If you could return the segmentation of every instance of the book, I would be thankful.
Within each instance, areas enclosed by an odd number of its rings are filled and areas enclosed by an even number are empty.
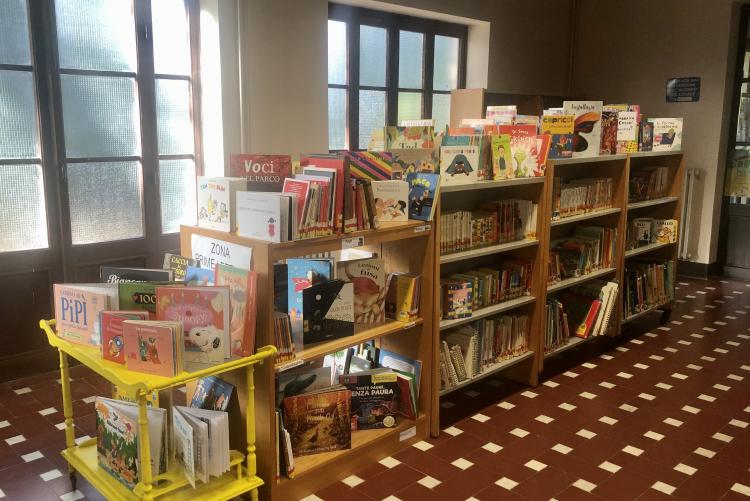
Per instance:
[[[638,112],[634,111],[619,111],[617,115],[617,153],[620,154],[638,152],[638,137],[639,133],[638,120]]]
[[[223,411],[227,411],[230,400],[235,390],[235,386],[213,375],[198,380],[192,397],[190,403],[190,407],[210,410]]]
[[[378,258],[371,258],[352,261],[343,263],[343,276],[349,281],[353,284],[353,296],[354,318],[355,323],[363,323],[368,324],[382,322],[384,318],[385,308],[384,304],[386,292],[386,279],[385,264],[383,260]]]
[[[229,333],[230,310],[229,287],[185,287],[181,288],[157,287],[157,319],[180,322],[183,328],[183,344],[185,364],[203,368],[221,363],[231,355]]]
[[[291,195],[278,193],[248,192],[238,191],[236,195],[237,225],[237,235],[270,242],[282,242],[294,239],[296,229],[293,224],[296,208],[296,197]]]
[[[289,397],[326,390],[336,383],[338,379],[334,382],[332,379],[332,368],[329,366],[320,366],[309,363],[283,371],[278,373],[276,384],[276,403],[277,407],[281,407],[283,400]]]
[[[375,212],[377,219],[382,222],[399,221],[408,221],[407,207],[409,190],[409,186],[406,181],[394,180],[371,181],[372,190],[374,198]]]
[[[194,259],[170,253],[165,253],[163,268],[166,269],[172,270],[174,274],[173,280],[179,282],[183,282],[188,266],[197,266],[197,262]]]
[[[480,155],[480,145],[463,145],[461,146],[441,146],[440,151],[440,173],[441,179],[440,183],[444,186],[462,184],[470,184],[476,182],[478,178]]]
[[[172,425],[176,460],[182,466],[183,472],[191,485],[195,488],[197,479],[204,483],[209,482],[211,476],[217,477],[229,470],[230,466],[229,458],[230,454],[229,441],[229,416],[226,412],[179,406],[172,406]]]
[[[137,372],[166,377],[174,377],[183,370],[182,361],[182,326],[179,322],[138,320],[124,320],[122,327],[124,346],[124,355],[126,367],[130,370]]]
[[[544,115],[541,119],[541,126],[540,130],[541,134],[562,135],[572,135],[574,132],[575,115]]]
[[[431,221],[434,213],[434,201],[439,196],[440,178],[440,174],[420,173],[411,173],[406,178],[410,188],[409,193],[409,218],[425,221]]]
[[[207,268],[203,268],[199,266],[188,266],[185,277],[184,283],[189,286],[211,286],[215,285],[214,280],[214,270]]]
[[[408,175],[414,173],[436,173],[439,165],[437,151],[433,148],[416,148],[414,149],[395,149],[391,150],[392,158],[392,179],[401,180],[405,180]]]
[[[385,317],[404,322],[415,321],[419,315],[420,293],[421,276],[405,273],[393,273],[389,276],[385,301]]]
[[[506,134],[510,136],[510,143],[512,162],[513,175],[508,177],[532,177],[538,169],[538,160],[537,129],[535,125],[527,124],[521,124],[517,125],[499,125],[494,128],[500,134]]]
[[[601,114],[601,139],[600,154],[606,155],[611,154],[616,154],[617,151],[618,111],[608,109],[605,106]]]
[[[100,346],[101,342],[100,312],[107,310],[117,309],[118,303],[118,284],[54,284],[53,288],[55,309],[56,331],[59,337],[76,344]]]
[[[656,243],[673,243],[677,242],[678,234],[678,221],[675,219],[655,219],[653,222],[652,237],[652,241]]]
[[[349,191],[351,172],[351,159],[348,155],[328,154],[300,156],[300,164],[305,172],[317,175],[324,175],[322,171],[327,171],[331,179],[334,187],[333,217],[333,230],[338,234],[343,233],[346,229],[347,218],[351,219],[352,202]]]
[[[669,151],[682,149],[682,140],[683,118],[651,118],[650,121],[653,125],[653,151]]]
[[[549,159],[555,159],[572,158],[573,150],[574,134],[553,134],[551,137],[549,155]]]
[[[230,175],[239,178],[245,178],[247,182],[246,190],[260,192],[281,192],[285,178],[290,177],[292,173],[292,164],[290,155],[267,155],[245,154],[230,154]]]
[[[166,286],[178,288],[185,284],[169,282],[123,282],[118,284],[118,294],[119,310],[142,310],[150,312],[155,318],[156,310],[156,287]]]
[[[309,208],[309,204],[311,189],[311,183],[308,181],[288,178],[284,180],[282,192],[295,195],[294,200],[296,204],[295,211],[295,215],[297,223],[297,234],[294,238],[305,237],[309,229],[307,225],[307,214],[306,212]]]
[[[302,291],[303,299],[303,346],[311,344],[354,335],[354,323],[355,319],[353,299],[354,295],[352,283],[346,283],[341,280],[332,280],[309,286]]]
[[[174,281],[174,271],[170,269],[123,268],[119,267],[101,266],[100,269],[100,282],[105,283],[138,282],[165,281]]]
[[[381,348],[378,353],[378,358],[377,362],[378,366],[388,368],[398,372],[413,374],[416,386],[416,393],[419,395],[422,367],[423,365],[421,360],[414,359],[404,355]]]
[[[644,118],[640,125],[639,151],[652,151],[654,139],[654,125],[652,120],[646,119]]]
[[[103,311],[100,313],[101,337],[101,354],[103,359],[120,364],[125,364],[124,340],[123,335],[123,322],[126,320],[149,320],[149,311]]]
[[[141,480],[140,471],[139,436],[140,429],[138,422],[139,408],[135,404],[97,396],[94,403],[96,419],[97,441],[96,453],[99,466],[131,490]],[[156,407],[147,407],[149,435],[149,445],[152,473],[157,475],[166,470],[166,410]]]
[[[573,157],[581,157],[596,156],[599,154],[601,142],[601,116],[603,105],[602,101],[564,101],[563,105],[564,115],[575,115],[574,127]]]
[[[427,126],[406,127],[394,126],[387,126],[385,129],[385,146],[387,151],[391,151],[395,149],[431,149],[435,147],[434,138],[434,131],[433,127]]]
[[[353,431],[378,428],[393,428],[396,424],[396,417],[402,412],[402,408],[412,409],[410,390],[403,400],[402,397],[402,387],[399,383],[399,374],[394,371],[376,369],[371,371],[365,371],[354,374],[339,376],[339,383],[352,392],[350,408]],[[410,416],[414,417],[413,413],[409,412]]]
[[[505,105],[503,106],[487,106],[485,115],[486,119],[496,124],[513,124],[517,114],[517,109],[516,105]]]
[[[390,152],[366,151],[362,152],[350,151],[347,154],[349,162],[350,175],[355,178],[364,179],[370,179],[374,181],[387,180],[392,179],[393,161],[393,154]]]
[[[228,265],[218,264],[215,271],[215,286],[229,286],[229,294],[230,316],[229,320],[230,342],[230,353],[235,356],[246,357],[252,355],[255,350],[256,320],[257,273]]]
[[[208,177],[198,176],[197,181],[197,194],[198,226],[226,232],[235,231],[235,192],[247,190],[247,180],[243,178]]]
[[[301,348],[302,344],[303,324],[303,290],[312,285],[328,281],[332,278],[333,270],[332,259],[287,259],[287,309],[294,338],[297,345]]]
[[[515,173],[513,166],[513,162],[510,143],[510,135],[506,134],[491,135],[491,147],[493,180],[499,180],[514,177]]]
[[[334,388],[329,391],[307,394],[284,398],[282,405],[285,426],[291,437],[292,450],[295,457],[351,448],[351,435],[350,412],[351,391],[344,389]]]

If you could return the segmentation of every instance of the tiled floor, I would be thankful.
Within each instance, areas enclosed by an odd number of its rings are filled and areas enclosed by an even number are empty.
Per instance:
[[[677,306],[668,325],[658,328],[658,314],[631,326],[618,347],[600,338],[547,362],[541,386],[532,389],[492,377],[442,400],[441,419],[446,431],[438,438],[417,443],[309,497],[306,501],[387,500],[426,500],[573,499],[642,500],[672,497],[688,500],[748,499],[750,495],[750,283],[684,280],[679,285]],[[0,497],[22,500],[75,499],[103,499],[81,478],[76,491],[71,492],[66,466],[59,453],[64,445],[58,373],[49,373],[0,385]],[[82,367],[72,368],[77,437],[95,434],[92,396],[109,393],[109,385]]]

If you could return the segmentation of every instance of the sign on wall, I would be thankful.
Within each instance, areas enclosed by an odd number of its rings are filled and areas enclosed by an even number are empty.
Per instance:
[[[196,234],[191,234],[191,242],[192,258],[197,260],[202,268],[214,269],[217,264],[223,264],[233,266],[247,270],[251,270],[252,248]]]
[[[697,102],[700,98],[700,93],[701,77],[679,77],[670,79],[667,81],[666,92],[666,102]]]

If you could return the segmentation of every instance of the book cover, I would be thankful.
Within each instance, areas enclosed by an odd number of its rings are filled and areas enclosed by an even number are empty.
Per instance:
[[[351,162],[348,156],[344,155],[310,155],[310,156],[300,156],[300,165],[305,168],[309,167],[329,169],[335,172],[333,179],[335,186],[335,193],[333,209],[333,219],[335,232],[341,234],[344,230],[345,220],[348,209],[351,202],[348,198],[348,194],[346,189],[352,175],[351,170]]]
[[[620,154],[638,152],[638,112],[634,111],[619,111],[617,115],[618,124],[617,129],[617,153]]]
[[[641,124],[640,131],[640,138],[639,145],[640,151],[652,151],[654,136],[654,123],[650,120],[644,119]]]
[[[284,230],[289,216],[287,199],[279,194],[246,191],[248,192],[236,192],[237,226],[237,234],[241,236],[271,242],[283,242]]]
[[[97,438],[97,457],[98,465],[130,489],[134,488],[139,479],[139,468],[140,462],[138,452],[137,434],[138,424],[136,420],[131,418],[106,399],[97,397],[95,403]]]
[[[386,316],[393,319],[404,322],[412,321],[416,319],[418,314],[419,288],[420,277],[415,275],[398,273],[400,274],[392,274],[389,281],[385,304]]]
[[[574,133],[574,127],[575,115],[543,115],[541,122],[541,133],[544,134],[559,135],[563,134],[570,135]]]
[[[198,226],[226,232],[231,232],[235,230],[235,192],[247,190],[247,181],[243,178],[208,177],[198,176],[197,181],[197,194]]]
[[[231,355],[246,357],[252,355],[255,349],[256,319],[257,273],[223,264],[218,264],[215,271],[215,285],[229,287],[230,317],[229,325],[231,348]]]
[[[549,156],[550,159],[572,158],[574,135],[572,134],[553,134],[551,138]]]
[[[394,180],[383,180],[381,181],[372,181],[371,184],[374,198],[376,214],[379,221],[383,222],[396,221],[408,221],[407,205],[409,190],[409,186],[406,181]]]
[[[303,296],[302,291],[306,288],[312,285],[328,281],[332,278],[332,262],[328,259],[287,259],[287,309],[294,334],[298,337],[302,335],[303,307]]]
[[[326,282],[309,286],[302,291],[303,299],[303,345],[307,345],[354,335],[354,321],[353,284],[338,280],[331,280]]]
[[[510,135],[506,134],[491,135],[492,168],[494,181],[514,177],[514,171],[512,167],[513,163],[510,142]]]
[[[291,437],[293,456],[295,457],[351,448],[351,435],[350,410],[351,392],[345,389],[302,395],[285,398],[282,403],[285,426]]]
[[[175,353],[176,337],[180,334],[179,325],[175,322],[142,321],[126,320],[123,324],[123,334],[125,349],[124,355],[126,366],[128,370],[166,377],[174,377],[178,372],[178,360],[179,354]]]
[[[261,192],[281,192],[283,187],[284,179],[292,175],[292,165],[291,156],[285,155],[230,154],[230,175],[247,179],[247,190]]]
[[[659,243],[674,243],[677,241],[678,233],[678,221],[675,219],[656,219],[653,223],[653,241]]]
[[[617,142],[618,120],[618,112],[613,110],[607,110],[606,108],[602,111],[601,118],[601,141],[600,154],[607,155],[617,153]]]
[[[311,185],[309,181],[288,178],[284,180],[282,192],[296,195],[296,216],[298,224],[298,228],[302,231],[306,218],[305,209],[308,204],[308,198],[310,191]]]
[[[219,411],[227,411],[228,406],[235,389],[235,386],[213,375],[198,380],[190,403],[190,407]]]
[[[573,157],[581,157],[596,156],[599,154],[601,142],[601,116],[603,105],[602,101],[564,101],[563,106],[565,115],[574,115],[574,134]]]
[[[194,435],[194,431],[184,416],[179,412],[173,410],[172,415],[173,442],[175,459],[181,467],[185,476],[192,487],[196,488],[196,459],[194,454],[196,441]]]
[[[429,126],[404,127],[396,126],[389,126],[385,128],[386,150],[391,151],[397,149],[432,149],[435,147],[434,138],[434,128]]]
[[[653,151],[662,151],[681,150],[682,146],[682,140],[683,118],[653,118],[649,120],[653,123]]]
[[[440,168],[441,184],[445,186],[463,184],[471,184],[477,181],[478,177],[480,154],[480,147],[477,145],[465,145],[463,146],[441,146],[440,151]]]
[[[125,364],[123,329],[123,322],[126,320],[149,320],[149,311],[102,311],[100,320],[102,332],[101,337],[102,358],[106,360],[120,364]]]
[[[537,135],[518,135],[511,135],[511,152],[513,163],[514,177],[529,177],[533,176],[538,167],[537,160]]]
[[[434,202],[439,194],[440,178],[440,174],[418,173],[413,173],[408,175],[406,179],[409,184],[409,218],[424,221],[431,221],[433,216],[434,208]]]
[[[418,149],[395,149],[391,151],[393,156],[392,169],[392,179],[403,180],[411,173],[436,173],[438,170],[438,159],[434,148],[425,149],[420,148]]]
[[[166,269],[172,270],[174,274],[173,280],[179,282],[183,282],[188,266],[197,266],[197,262],[193,259],[180,255],[169,253],[165,253],[163,268]]]
[[[399,412],[400,395],[401,389],[398,384],[398,377],[396,373],[391,371],[373,373],[358,373],[339,376],[339,382],[351,392],[351,401],[350,408],[352,427],[352,431],[381,428],[393,428],[396,424],[396,417]]]
[[[94,346],[100,346],[101,340],[100,311],[113,309],[118,302],[117,295],[117,284],[53,284],[57,336],[73,343]]]
[[[517,116],[517,109],[516,105],[504,105],[502,106],[487,106],[486,111],[485,118],[496,124],[512,124]]]
[[[348,151],[350,173],[353,178],[377,180],[388,180],[392,179],[393,161],[393,154],[389,152],[366,151],[362,152],[352,151]]]
[[[131,268],[102,266],[100,269],[100,281],[103,283],[142,282],[161,281],[174,281],[174,271],[170,269],[157,269]]]
[[[118,284],[119,310],[142,310],[147,311],[154,315],[156,314],[156,288],[161,286],[182,287],[184,284],[170,282],[127,282]]]
[[[204,268],[197,266],[188,266],[185,277],[184,283],[189,286],[214,286],[214,272],[212,269]]]
[[[386,286],[386,274],[384,260],[377,258],[372,258],[345,262],[343,272],[345,276],[353,285],[354,322],[359,323],[375,323],[384,321]]]

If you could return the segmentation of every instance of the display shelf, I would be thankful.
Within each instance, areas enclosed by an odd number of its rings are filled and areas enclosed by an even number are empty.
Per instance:
[[[469,379],[460,382],[456,385],[449,388],[440,390],[439,395],[443,396],[448,394],[491,376],[496,374],[503,370],[534,357],[534,351],[529,351],[527,352],[512,358],[495,363],[488,366],[479,374]]]
[[[578,285],[597,278],[616,272],[617,268],[610,267],[594,271],[582,276],[569,278],[556,283],[548,284],[547,289],[548,293],[556,292],[573,286]]]
[[[683,154],[683,150],[671,150],[669,151],[644,151],[634,152],[629,154],[630,158],[638,159],[638,158],[661,157],[681,155]]]
[[[548,352],[544,354],[544,358],[548,358],[555,355],[560,354],[583,343],[602,336],[591,336],[587,338],[570,337],[568,343]]]
[[[626,160],[627,155],[623,154],[618,154],[616,155],[601,155],[589,157],[559,159],[548,160],[547,165],[561,166],[579,164],[596,163],[617,161]]]
[[[633,321],[652,312],[657,311],[663,308],[671,303],[671,301],[668,301],[651,307],[636,313],[628,316],[622,320],[622,325]]]
[[[515,186],[527,185],[531,184],[544,183],[544,177],[526,177],[522,178],[515,178],[500,180],[480,181],[469,184],[455,185],[448,185],[440,188],[441,193],[450,193],[472,191],[486,189],[499,188]]]
[[[538,245],[539,239],[524,239],[516,241],[503,243],[469,250],[446,254],[440,256],[440,264],[444,264],[471,259],[483,256],[501,253],[523,248]]]
[[[609,208],[585,213],[573,216],[559,218],[551,221],[550,225],[553,227],[592,219],[613,214],[617,214],[621,212],[621,208],[617,207]]]
[[[646,245],[634,248],[635,249],[626,250],[625,254],[625,258],[629,258],[653,251],[659,249],[675,245],[674,241],[669,243],[653,243]]]
[[[659,205],[675,202],[679,200],[679,197],[673,196],[667,196],[641,201],[628,203],[628,210],[633,210]]]
[[[527,305],[535,302],[537,297],[531,296],[524,296],[509,300],[480,309],[472,313],[471,317],[462,318],[447,320],[441,320],[439,325],[440,331],[444,330],[462,325],[484,318]]]
[[[406,331],[423,323],[423,319],[419,318],[410,322],[403,322],[392,320],[376,324],[356,324],[354,335],[326,342],[313,344],[296,353],[295,359],[305,362],[320,358],[326,355],[363,342]],[[277,368],[292,365],[293,360],[282,362],[276,365]]]

